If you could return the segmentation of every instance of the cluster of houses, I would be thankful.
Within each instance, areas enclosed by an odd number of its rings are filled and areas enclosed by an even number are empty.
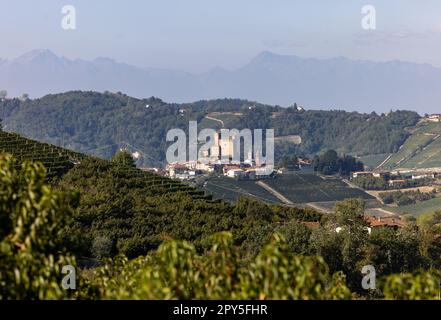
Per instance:
[[[227,177],[243,180],[251,180],[266,179],[275,177],[276,172],[271,168],[263,166],[258,167],[252,164],[240,163],[241,164],[227,163],[228,164],[214,163],[186,162],[184,163],[178,163],[168,164],[166,170],[166,175],[172,178],[183,180],[190,180],[198,176],[205,175],[214,172],[221,174]]]
[[[222,139],[221,134],[216,134],[213,146],[208,150],[203,151],[204,161],[191,161],[171,163],[166,166],[166,175],[172,178],[183,180],[190,180],[198,176],[215,172],[223,175],[227,177],[244,180],[248,179],[253,180],[270,178],[275,176],[274,166],[267,166],[261,162],[259,158],[253,158],[251,154],[243,161],[234,161],[235,148],[239,147],[231,136],[226,139]]]
[[[377,217],[373,216],[365,216],[364,219],[367,223],[366,229],[369,234],[371,234],[372,230],[377,228],[384,227],[393,229],[397,230],[406,226],[406,222],[398,216]],[[313,229],[319,228],[321,222],[300,222],[308,227],[308,228]],[[345,228],[334,224],[333,228],[336,233],[340,233]]]
[[[402,228],[407,224],[398,216],[378,217],[370,216],[366,216],[365,219],[369,224],[368,231],[371,232],[372,228],[385,227],[389,227],[395,229]]]
[[[364,172],[353,172],[351,176],[354,179],[358,177],[364,177],[383,178],[388,182],[389,186],[398,186],[403,184],[411,180],[434,179],[441,177],[441,172],[429,171],[383,171],[379,172],[371,171],[366,171]]]
[[[425,119],[427,120],[425,121],[431,122],[435,122],[440,123],[441,121],[441,114],[430,114],[432,115],[427,115]]]
[[[383,217],[365,216],[364,219],[368,224],[367,228],[366,229],[370,235],[372,231],[372,230],[376,228],[383,227],[391,228],[396,230],[402,228],[406,226],[406,222],[404,221],[398,216]],[[340,233],[343,229],[343,227],[336,227],[334,232]]]

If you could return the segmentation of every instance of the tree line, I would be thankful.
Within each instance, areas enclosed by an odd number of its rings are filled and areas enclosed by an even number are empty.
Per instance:
[[[146,155],[138,161],[139,166],[160,166],[164,164],[167,147],[166,136],[167,131],[174,128],[188,130],[188,122],[192,120],[199,121],[201,130],[208,126],[219,129],[220,124],[206,121],[205,117],[212,112],[236,112],[241,116],[230,116],[223,118],[225,128],[274,129],[277,136],[299,135],[303,141],[299,145],[288,142],[278,142],[275,151],[276,161],[295,154],[310,157],[330,149],[335,150],[341,154],[355,154],[360,155],[390,153],[396,152],[409,135],[405,128],[414,126],[420,118],[416,112],[397,111],[386,114],[364,114],[334,110],[330,111],[300,110],[294,107],[286,108],[261,104],[247,100],[231,99],[205,100],[193,103],[178,104],[168,103],[156,98],[138,99],[119,93],[103,93],[74,91],[58,94],[51,94],[39,99],[27,100],[13,99],[0,102],[0,115],[9,129],[40,141],[45,141],[82,152],[110,159],[120,147],[129,145]]]

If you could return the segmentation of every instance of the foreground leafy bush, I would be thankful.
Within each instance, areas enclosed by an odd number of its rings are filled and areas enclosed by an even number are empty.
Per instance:
[[[81,270],[77,291],[61,290],[62,266],[75,264],[75,258],[69,253],[75,241],[64,228],[73,212],[78,200],[74,194],[52,190],[45,182],[45,169],[39,164],[24,163],[19,171],[11,156],[0,156],[0,299],[61,299],[68,298],[91,299],[350,299],[352,295],[346,284],[346,277],[340,270],[344,270],[348,277],[357,269],[341,268],[338,263],[329,265],[320,257],[310,253],[301,255],[292,248],[309,234],[301,230],[286,241],[276,232],[268,243],[260,249],[256,257],[251,258],[243,253],[243,247],[234,242],[234,236],[228,232],[221,232],[207,238],[207,250],[200,250],[190,241],[165,240],[156,250],[132,260],[120,255],[97,268]],[[381,288],[386,299],[437,299],[441,272],[433,270],[429,272],[422,271],[416,274],[404,273],[385,277]],[[359,241],[351,240],[348,245],[346,240],[349,235],[362,238],[358,231],[363,229],[356,221],[356,202],[337,210],[337,220],[344,224],[350,232],[341,232],[343,243],[347,249],[342,256],[345,264],[352,265],[350,259],[360,246]],[[380,248],[396,261],[409,261],[393,255],[390,246],[382,246],[383,239],[391,239],[391,234],[379,235],[374,237]],[[98,238],[94,250],[105,256],[111,245],[107,238]],[[402,235],[411,241],[410,246],[402,247],[395,252],[400,255],[411,252],[415,260],[416,253],[410,232]],[[426,240],[423,248],[433,256],[433,262],[439,261],[439,252],[433,248],[433,241]],[[332,257],[339,251],[328,250],[328,243],[338,239],[334,237],[327,239],[319,252]],[[409,272],[413,267],[407,263],[402,267],[389,269],[394,272]],[[279,229],[282,233],[300,227],[296,224],[288,224]],[[323,238],[330,236],[322,230],[317,229]],[[233,214],[242,215],[240,205]],[[384,276],[389,267],[379,270]],[[379,260],[374,266],[382,265]],[[247,204],[243,209],[251,209]]]
[[[345,284],[345,277],[339,273],[330,277],[326,263],[319,257],[298,256],[288,252],[284,239],[275,233],[270,242],[251,264],[245,266],[237,253],[237,248],[233,246],[231,233],[223,232],[213,236],[213,247],[204,255],[198,255],[193,245],[184,241],[166,241],[158,249],[156,253],[130,261],[121,256],[102,267],[96,269],[86,282],[80,298],[129,299],[347,299],[352,296]]]
[[[386,299],[411,300],[421,300],[419,299],[427,300],[434,299],[432,300],[440,299],[441,291],[441,272],[439,271],[425,272],[421,272],[414,274],[407,273],[400,275],[394,275],[387,277],[383,291]]]
[[[62,275],[61,270],[64,265],[75,265],[75,259],[67,253],[58,236],[72,212],[70,204],[76,199],[72,195],[53,191],[45,184],[45,168],[40,164],[24,162],[19,172],[14,167],[15,163],[12,157],[0,155],[0,299],[54,299],[66,297],[67,292],[60,288]]]

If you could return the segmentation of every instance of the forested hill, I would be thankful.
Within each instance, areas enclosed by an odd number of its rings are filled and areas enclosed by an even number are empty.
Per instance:
[[[5,131],[16,132],[28,137],[74,150],[107,158],[111,157],[121,146],[133,151],[138,151],[142,156],[138,164],[158,166],[164,164],[166,147],[166,134],[169,129],[176,128],[187,129],[189,120],[198,120],[200,128],[206,127],[219,128],[274,128],[277,139],[276,157],[294,153],[310,156],[331,148],[343,153],[362,155],[396,152],[410,134],[404,129],[415,125],[419,119],[418,113],[406,111],[392,112],[386,115],[362,114],[356,112],[303,110],[293,107],[287,108],[265,105],[245,100],[231,99],[213,100],[182,104],[170,104],[155,98],[143,99],[136,99],[120,93],[104,93],[73,91],[65,93],[46,96],[40,99],[21,101],[17,99],[0,101],[0,114]],[[290,142],[289,136],[299,135],[303,142],[299,145]]]
[[[201,248],[207,245],[207,241],[214,233],[228,230],[232,232],[236,243],[248,254],[256,253],[279,225],[291,220],[312,222],[320,220],[321,214],[311,209],[304,209],[273,206],[243,198],[234,205],[213,199],[202,190],[196,189],[181,182],[138,169],[117,157],[113,157],[111,161],[90,157],[50,145],[27,139],[17,135],[0,130],[0,160],[3,165],[1,173],[4,185],[18,181],[41,187],[41,183],[32,184],[28,181],[36,177],[38,173],[32,174],[29,166],[22,167],[24,162],[32,162],[35,169],[40,166],[33,162],[39,162],[44,165],[51,187],[58,192],[73,193],[69,203],[76,208],[71,220],[67,219],[60,236],[70,252],[82,257],[102,258],[111,257],[121,253],[131,258],[146,254],[157,247],[163,240],[171,238],[187,240]],[[11,194],[20,186],[14,185],[3,196]],[[40,197],[26,189],[22,194]],[[14,180],[7,174],[8,169],[11,175],[17,175],[21,179]],[[13,158],[11,163],[5,154],[10,154]],[[7,226],[4,221],[0,221],[2,227]]]

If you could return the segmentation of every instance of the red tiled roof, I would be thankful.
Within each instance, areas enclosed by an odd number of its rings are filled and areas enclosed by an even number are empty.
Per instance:
[[[397,217],[385,217],[377,218],[369,216],[364,219],[371,225],[369,226],[374,227],[387,226],[396,227],[403,227],[407,224],[404,221]]]

